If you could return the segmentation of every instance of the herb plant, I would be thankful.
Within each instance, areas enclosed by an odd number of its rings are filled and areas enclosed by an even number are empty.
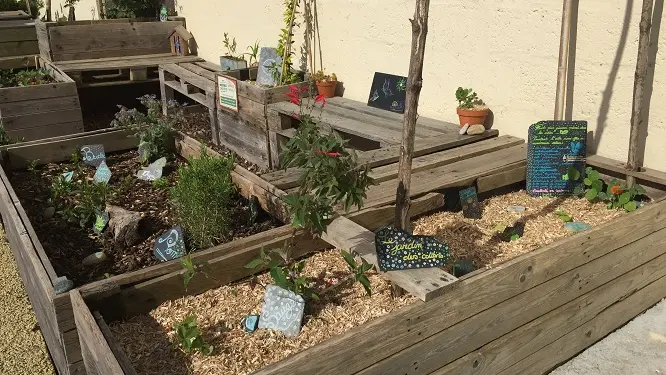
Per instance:
[[[203,269],[207,264],[207,262],[198,262],[191,259],[191,253],[189,253],[180,259],[180,263],[183,269],[183,279],[184,287],[186,291],[191,281],[198,273],[202,273],[207,276]]]
[[[478,104],[482,104],[482,101],[478,97],[477,93],[473,91],[470,87],[469,89],[464,89],[460,86],[456,91],[456,99],[458,102],[458,108],[465,109],[470,109],[474,108],[474,106]]]
[[[6,131],[3,122],[1,118],[0,119],[0,146],[3,145],[15,144],[16,143],[23,142],[24,140],[23,138],[15,139],[9,136]]]
[[[187,166],[180,168],[178,182],[171,190],[171,202],[179,221],[188,234],[190,239],[197,248],[205,248],[213,245],[227,236],[230,216],[229,206],[236,188],[231,178],[231,172],[234,167],[234,156],[226,157],[217,157],[209,155],[203,145],[199,158],[192,158]]]
[[[250,67],[257,65],[258,65],[258,61],[260,46],[259,48],[259,43],[258,41],[253,45],[248,46],[248,49],[250,52],[243,54],[248,56],[249,57],[249,61],[248,63]]]
[[[370,270],[375,267],[373,265],[366,262],[365,259],[358,257],[360,258],[360,262],[356,260],[355,254],[350,253],[343,250],[341,252],[343,257],[354,277],[356,281],[362,285],[366,292],[368,296],[372,296],[372,292],[370,288],[370,281],[366,274]]]
[[[337,77],[335,73],[333,73],[329,75],[324,73],[324,71],[320,70],[314,74],[312,75],[312,79],[317,82],[326,82],[333,81],[333,82],[337,81]]]
[[[174,328],[179,345],[187,352],[190,353],[197,351],[206,356],[212,354],[214,347],[206,343],[201,334],[200,330],[198,329],[196,320],[194,315],[190,315],[181,321],[174,324]]]
[[[223,43],[225,47],[227,50],[225,57],[236,60],[243,60],[242,55],[242,54],[237,55],[236,52],[237,45],[235,37],[234,38],[230,40],[228,35],[225,31],[224,36]]]
[[[139,148],[141,155],[141,162],[145,164],[163,157],[170,157],[172,153],[171,150],[171,141],[174,131],[184,120],[184,114],[181,105],[175,101],[169,101],[167,105],[167,115],[164,115],[161,101],[157,100],[156,95],[145,95],[139,98],[140,103],[147,109],[145,114],[135,109],[129,109],[123,106],[119,106],[120,110],[116,114],[111,126],[122,128],[126,128],[131,130],[139,140]]]
[[[152,182],[153,187],[157,188],[158,189],[165,189],[169,187],[169,181],[164,177],[160,177],[160,178],[153,181]]]
[[[47,69],[28,69],[15,71],[10,69],[11,70],[0,70],[0,88],[31,86],[55,82],[55,81]]]
[[[104,183],[97,183],[92,181],[82,180],[73,180],[68,182],[63,175],[59,175],[54,180],[52,184],[51,195],[51,199],[56,208],[56,212],[66,220],[73,223],[77,223],[83,228],[92,224],[99,212],[103,212],[105,208],[108,191],[108,185]]]
[[[605,202],[608,209],[615,209],[622,208],[628,212],[635,211],[638,207],[637,197],[647,194],[645,190],[642,186],[636,184],[630,188],[624,182],[614,179],[607,182],[601,179],[599,172],[590,167],[587,167],[585,177],[583,182],[586,187],[584,196],[591,202],[599,200]]]
[[[282,64],[278,64],[270,68],[278,72],[273,74],[279,78],[275,81],[279,84],[284,84],[295,83],[300,80],[297,74],[293,72],[292,56],[295,54],[291,51],[291,46],[294,42],[292,38],[293,36],[293,28],[300,26],[296,21],[300,1],[284,0],[283,1],[285,8],[283,15],[283,19],[285,26],[281,30],[277,48],[277,55],[284,59],[285,54],[285,49],[287,49],[287,53],[283,69]],[[290,35],[288,30],[292,30]]]
[[[261,247],[259,257],[253,260],[244,267],[252,269],[263,268],[268,268],[272,279],[277,286],[301,296],[308,297],[314,300],[319,300],[318,295],[314,293],[311,282],[302,275],[305,267],[305,261],[296,262],[291,260],[288,247],[284,249],[275,249],[268,253]],[[280,261],[278,256],[282,258]]]

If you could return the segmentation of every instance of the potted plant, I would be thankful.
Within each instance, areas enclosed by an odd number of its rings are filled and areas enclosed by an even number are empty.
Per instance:
[[[335,92],[337,85],[337,78],[334,72],[330,75],[325,74],[322,70],[318,70],[312,77],[317,87],[318,94],[325,98],[330,98],[335,96]]]
[[[230,70],[236,70],[243,69],[247,68],[247,62],[242,56],[242,54],[236,55],[236,48],[237,44],[235,38],[230,41],[228,34],[224,32],[224,45],[227,50],[227,54],[220,57],[220,66],[223,71]]]
[[[472,89],[464,89],[460,86],[456,92],[456,97],[458,104],[457,113],[459,117],[460,127],[462,127],[466,124],[472,125],[481,124],[483,125],[488,114],[489,110],[488,108]]]

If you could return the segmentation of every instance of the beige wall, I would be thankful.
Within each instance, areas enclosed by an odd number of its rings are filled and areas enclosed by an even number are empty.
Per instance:
[[[457,86],[473,87],[494,112],[494,125],[501,133],[525,137],[530,124],[553,116],[562,1],[550,0],[506,0],[482,1],[432,0],[431,4],[423,87],[419,110],[422,115],[457,122],[454,93]],[[581,0],[579,12],[572,113],[575,120],[588,120],[589,129],[594,131],[599,155],[626,160],[641,1]],[[414,12],[414,0],[319,0],[320,29],[323,41],[323,55],[327,71],[336,73],[345,86],[345,97],[366,102],[374,71],[406,75],[408,69],[411,31],[408,19]],[[236,37],[241,49],[259,39],[262,46],[275,46],[282,26],[282,0],[179,0],[176,10],[187,19],[188,28],[196,38],[201,56],[216,63],[223,52],[222,35],[225,31]],[[666,171],[666,106],[661,105],[666,89],[666,71],[663,39],[658,43],[661,48],[657,53],[645,159],[646,166]],[[94,7],[94,0],[82,0],[79,9]],[[76,17],[84,18],[80,11]]]

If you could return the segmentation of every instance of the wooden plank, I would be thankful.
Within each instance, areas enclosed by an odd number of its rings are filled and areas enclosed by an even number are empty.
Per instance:
[[[214,84],[216,80],[215,76],[215,73],[211,71],[193,63],[180,63],[179,66],[188,70],[209,80],[213,81]],[[167,66],[163,67],[167,70],[169,70]]]
[[[12,116],[2,116],[4,126],[7,131],[28,129],[49,126],[53,124],[78,122],[82,122],[81,108],[74,108],[72,109],[65,109],[47,112],[35,113]],[[55,135],[65,135],[62,133],[58,134],[52,134]]]
[[[48,112],[63,108],[80,108],[79,100],[78,96],[66,96],[62,97],[57,97],[38,100],[13,102],[11,103],[0,103],[0,116],[15,116],[39,113]]]
[[[44,22],[38,20],[35,22],[38,44],[40,52],[40,56],[46,60],[52,61],[52,54],[47,26]]]
[[[38,43],[36,40],[28,40],[26,41],[22,41],[4,42],[0,43],[0,56],[9,56],[24,55],[37,54],[39,50]]]
[[[13,102],[17,102],[27,100],[43,99],[67,96],[74,96],[78,95],[75,85],[70,83],[52,83],[41,85],[20,87],[4,88],[0,88],[0,102],[4,103]]]
[[[288,373],[294,375],[350,375],[362,370],[487,309],[562,274],[640,239],[666,227],[666,201],[661,201],[584,232],[577,234],[508,261],[494,268],[472,274],[449,287],[449,292],[429,303],[418,303],[404,308],[390,315],[374,320],[297,354],[284,361],[268,366],[253,375],[265,375],[279,373]]]
[[[222,111],[217,111],[217,115],[219,127],[219,135],[221,144],[227,147],[245,159],[263,168],[269,168],[268,133],[262,132],[253,127],[246,125],[238,116],[234,116]]]
[[[118,343],[110,329],[99,312],[95,311],[94,310],[93,315],[98,325],[100,330],[119,364],[123,371],[124,375],[137,375],[137,374],[130,360],[125,353],[121,345]]]
[[[200,58],[196,56],[181,56],[143,55],[139,58],[129,59],[127,58],[95,59],[91,62],[77,61],[78,60],[58,62],[58,65],[65,73],[85,71],[106,70],[157,67],[162,64],[178,63],[183,62],[190,62],[199,60]]]
[[[36,32],[34,24],[17,25],[10,28],[4,27],[0,23],[0,43],[11,42],[29,41],[33,41],[36,43],[37,39]]]
[[[666,172],[663,172],[647,168],[642,168],[641,171],[631,171],[624,168],[626,163],[597,155],[588,155],[587,160],[587,164],[594,167],[605,170],[626,175],[632,176],[639,180],[651,182],[662,186],[666,186]]]
[[[489,175],[480,177],[477,180],[477,193],[487,192],[498,188],[506,186],[526,180],[526,167],[521,161],[514,170],[513,169]]]
[[[654,305],[662,299],[664,290],[666,286],[666,279],[662,278],[644,288],[622,296],[627,298],[611,305],[589,321],[550,344],[510,367],[500,373],[500,375],[509,375],[529,373],[535,369],[541,369],[545,373],[574,356],[586,348],[605,337]]]
[[[430,373],[445,365],[437,374],[495,374],[512,364],[511,359],[521,359],[519,347],[529,341],[524,356],[544,345],[577,326],[615,302],[612,298],[619,298],[629,290],[642,287],[665,275],[666,269],[658,273],[646,271],[654,269],[654,264],[666,265],[666,228],[657,232],[576,268],[477,314],[392,356],[358,373],[360,374],[385,374],[388,368],[397,373],[412,373],[418,371]],[[498,338],[505,345],[487,350],[477,349]],[[546,325],[553,315],[557,315],[556,321],[558,325],[551,330]],[[514,335],[516,329],[530,331],[518,340]],[[514,336],[510,344],[500,338],[504,335]],[[590,298],[594,299],[595,303],[590,303]],[[478,366],[472,366],[475,360]]]
[[[178,65],[174,64],[163,64],[162,67],[165,71],[172,73],[178,77],[183,81],[192,84],[205,91],[214,93],[216,88],[214,81],[209,80],[202,76],[192,72]]]
[[[164,80],[164,85],[184,95],[198,103],[205,106],[208,106],[208,102],[205,95],[198,93],[187,93],[187,91],[183,89],[182,85],[178,81]]]
[[[336,248],[359,253],[367,262],[376,266],[379,271],[375,249],[375,234],[345,217],[340,217],[333,220],[328,226],[326,232],[322,234],[322,238]],[[437,267],[427,269],[418,269],[383,272],[381,275],[416,297],[427,302],[440,295],[445,286],[453,283],[458,279]]]
[[[124,375],[122,368],[114,356],[112,351],[80,294],[78,290],[75,289],[69,292],[72,303],[84,359],[85,366],[89,374],[112,375]]]
[[[36,127],[7,131],[7,135],[15,139],[32,140],[37,140],[52,137],[83,132],[84,130],[83,124],[81,120],[76,121],[50,124],[48,124]]]
[[[0,57],[0,69],[15,69],[29,67],[35,67],[35,62],[34,55],[30,55],[18,56]]]

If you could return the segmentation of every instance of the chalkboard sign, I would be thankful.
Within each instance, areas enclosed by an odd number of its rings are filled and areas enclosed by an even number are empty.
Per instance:
[[[469,218],[479,219],[482,217],[482,213],[477,194],[475,186],[470,187],[459,191],[459,195],[464,217]]]
[[[376,72],[372,84],[368,101],[368,106],[369,106],[403,114],[405,109],[406,91],[407,77],[399,76]]]
[[[102,161],[97,168],[95,175],[93,176],[93,180],[98,183],[107,183],[110,179],[112,174],[105,161]]]
[[[175,226],[164,233],[156,239],[154,246],[154,253],[158,260],[162,261],[166,261],[179,258],[186,254],[184,239],[182,229],[180,226]]]
[[[445,244],[440,242],[429,236],[415,236],[403,231],[389,227],[384,227],[376,232],[375,241],[379,268],[382,272],[394,270],[398,270],[423,268],[443,267],[449,256],[449,247]]]
[[[98,167],[102,162],[106,160],[105,155],[104,146],[100,144],[93,145],[86,145],[81,148],[82,160],[87,164],[94,167]]]
[[[278,66],[277,70],[280,71],[282,67],[282,57],[277,55],[277,49],[268,47],[262,47],[260,51],[259,61],[256,82],[259,85],[276,86],[276,81],[272,73],[273,68]]]
[[[543,121],[530,126],[528,136],[527,169],[527,192],[533,196],[558,196],[571,195],[582,183],[582,179],[575,181],[569,179],[568,174],[569,168],[575,168],[583,177],[586,164],[587,121]]]
[[[100,212],[96,213],[96,218],[93,226],[94,232],[98,234],[103,232],[106,227],[108,223],[110,218],[108,212],[98,213]]]

